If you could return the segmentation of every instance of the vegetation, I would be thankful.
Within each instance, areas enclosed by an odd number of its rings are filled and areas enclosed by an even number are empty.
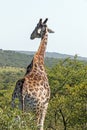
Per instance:
[[[31,61],[32,59],[32,54],[31,56],[24,54],[19,53],[14,51],[7,51],[3,50],[5,51],[1,50],[0,51],[0,66],[3,67],[1,66],[6,66],[19,67],[24,67],[28,65]]]
[[[49,71],[49,80],[51,88],[52,96],[51,94],[51,99],[49,107],[48,118],[49,116],[49,122],[48,122],[50,129],[55,130],[61,129],[66,130],[86,130],[87,128],[87,66],[81,62],[77,61],[76,57],[74,60],[66,59],[58,64],[53,69]],[[62,129],[61,127],[62,125]]]
[[[51,89],[51,97],[47,114],[45,122],[45,130],[86,130],[87,128],[87,66],[84,62],[78,61],[76,57],[72,60],[68,58],[64,60],[62,60],[56,65],[51,68],[47,68],[47,71],[50,85]],[[3,130],[36,130],[35,122],[34,119],[34,115],[31,113],[23,113],[19,110],[17,105],[15,109],[11,109],[11,97],[16,81],[20,78],[24,76],[25,70],[24,68],[10,67],[0,67],[0,129]]]

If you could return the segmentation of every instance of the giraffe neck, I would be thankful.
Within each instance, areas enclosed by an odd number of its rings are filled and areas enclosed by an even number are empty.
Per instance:
[[[48,38],[48,33],[46,32],[41,40],[40,46],[39,46],[38,50],[35,55],[39,61],[39,63],[41,58],[41,62],[42,60],[44,64],[44,58],[47,44]]]

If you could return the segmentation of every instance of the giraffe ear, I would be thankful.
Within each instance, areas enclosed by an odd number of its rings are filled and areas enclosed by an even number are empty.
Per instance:
[[[54,33],[54,31],[48,28],[48,32],[50,33]]]

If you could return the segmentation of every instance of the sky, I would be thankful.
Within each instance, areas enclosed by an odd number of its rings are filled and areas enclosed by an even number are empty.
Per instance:
[[[79,56],[87,57],[87,0],[0,0],[0,49],[7,50],[14,50],[33,51],[37,51],[38,48],[40,43],[40,39],[30,40],[30,35],[41,17],[43,19],[48,18],[48,24],[47,22],[48,27],[55,31],[55,33],[53,34],[49,34],[48,39],[47,52],[55,52],[65,54],[75,55],[76,54]]]

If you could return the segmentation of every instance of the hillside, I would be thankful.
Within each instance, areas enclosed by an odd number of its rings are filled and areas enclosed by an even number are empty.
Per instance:
[[[29,65],[30,60],[31,61],[32,58],[33,57],[25,54],[22,54],[14,51],[10,51],[0,50],[0,66],[6,66],[19,67],[25,67],[28,63]]]
[[[54,52],[46,52],[46,57],[51,58],[62,59],[70,57],[73,58],[73,56],[64,54],[62,54]],[[31,55],[34,55],[36,53],[33,51],[16,51],[23,54]]]
[[[55,52],[46,52],[46,57],[50,58],[63,59],[70,57],[72,60],[74,57],[74,56],[66,54],[63,54]],[[36,52],[30,51],[17,51],[17,52],[30,55],[32,55]],[[85,57],[78,56],[78,60],[87,61],[87,58]]]
[[[14,51],[4,50],[0,49],[0,67],[3,66],[8,66],[17,67],[21,67],[26,68],[30,63],[32,59],[35,52],[21,51]],[[75,57],[73,56],[67,55],[58,53],[54,53],[48,52],[47,51],[45,61],[45,65],[48,67],[52,67],[56,64],[57,64],[60,59],[62,59],[70,57],[72,59]],[[82,57],[78,57],[78,59],[83,61],[87,61],[87,58]]]
[[[14,51],[4,50],[0,49],[0,67],[5,66],[17,67],[21,67],[25,68],[30,64],[34,54],[33,53],[31,54],[25,54],[20,52]],[[45,59],[45,63],[47,67],[51,67],[58,63],[58,59],[54,58],[50,58],[46,57]]]

